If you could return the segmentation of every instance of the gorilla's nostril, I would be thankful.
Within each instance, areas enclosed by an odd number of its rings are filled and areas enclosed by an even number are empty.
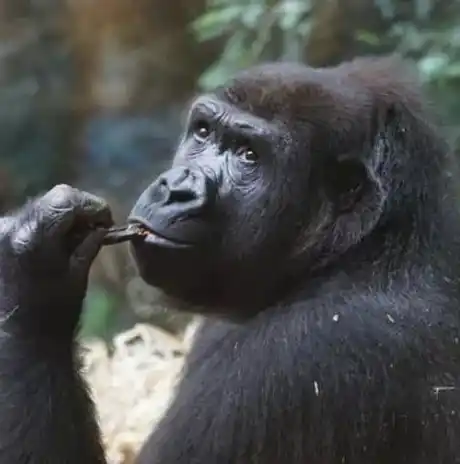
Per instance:
[[[181,173],[181,179],[177,178],[168,179],[167,177],[161,177],[151,189],[149,196],[150,203],[162,204],[164,205],[174,203],[184,203],[196,200],[197,195],[193,187],[193,182],[191,182],[191,173],[188,169],[188,173],[186,173],[184,169]]]
[[[214,190],[214,179],[207,175],[202,170],[195,170],[191,168],[184,168],[174,168],[161,175],[156,182],[152,184],[146,192],[147,203],[153,207],[160,208],[174,205],[187,212],[201,210],[204,206],[208,206],[214,199],[215,194]]]
[[[176,189],[178,190],[174,190],[170,191],[170,196],[169,200],[170,202],[179,203],[184,203],[192,201],[196,199],[196,195],[194,191],[190,190],[182,189]]]
[[[169,194],[168,181],[164,178],[160,178],[156,184],[150,190],[149,198],[150,202],[155,203],[159,203],[163,202],[168,199]]]

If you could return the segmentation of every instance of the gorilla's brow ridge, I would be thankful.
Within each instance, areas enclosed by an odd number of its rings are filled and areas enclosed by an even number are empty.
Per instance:
[[[241,109],[212,95],[203,95],[195,100],[192,105],[190,113],[189,120],[192,121],[200,118],[209,119],[227,129],[237,131],[241,134],[249,138],[265,138],[281,135],[282,131],[280,127],[275,122],[267,120],[259,116]]]

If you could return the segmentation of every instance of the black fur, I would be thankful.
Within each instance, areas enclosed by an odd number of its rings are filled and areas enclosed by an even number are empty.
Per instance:
[[[208,316],[198,333],[172,405],[141,451],[139,464],[459,464],[460,408],[459,232],[455,169],[448,149],[427,118],[417,83],[398,59],[366,59],[319,71],[299,65],[267,64],[241,73],[211,95],[200,97],[192,106],[189,121],[173,167],[147,189],[132,210],[131,219],[162,235],[161,247],[154,237],[132,244],[142,277],[150,284],[161,286],[169,296],[187,301]],[[89,226],[96,220],[109,225],[106,207],[84,193],[64,189],[58,202],[49,194],[6,220],[0,245],[3,325],[0,341],[0,463],[103,463],[103,459],[92,410],[73,355],[72,339],[86,286],[87,270],[102,240]],[[17,239],[20,226],[26,224],[26,248]],[[80,239],[68,235],[80,219]],[[49,322],[56,318],[65,330],[54,330]],[[45,258],[53,265],[46,272]],[[81,235],[88,237],[82,249]]]
[[[98,198],[61,184],[25,206],[18,212],[2,220],[0,240],[0,319],[0,464],[102,464],[106,462],[90,398],[85,385],[80,377],[78,356],[75,350],[74,337],[86,290],[89,268],[100,247],[105,233],[93,228],[98,225],[108,227],[112,225],[110,212],[106,204]]]
[[[209,318],[200,330],[172,406],[141,452],[139,463],[274,464],[435,464],[460,462],[460,437],[459,262],[459,223],[449,150],[427,118],[417,84],[403,64],[395,59],[362,59],[330,69],[313,70],[306,67],[282,64],[266,65],[241,73],[213,96],[206,97],[199,118],[206,120],[212,133],[198,144],[188,131],[179,150],[175,166],[201,167],[232,187],[222,188],[215,208],[224,210],[221,231],[210,241],[198,260],[189,262],[168,254],[169,262],[151,250],[152,273],[143,276],[153,284],[159,282],[173,296],[186,297],[208,313],[217,312],[234,320],[233,324]],[[231,178],[232,160],[223,161],[240,142],[239,127],[247,124],[262,138],[248,141],[260,156],[257,166],[241,167]],[[138,253],[141,265],[148,257]],[[192,109],[191,123],[193,127],[196,109]],[[193,107],[201,107],[203,96]]]

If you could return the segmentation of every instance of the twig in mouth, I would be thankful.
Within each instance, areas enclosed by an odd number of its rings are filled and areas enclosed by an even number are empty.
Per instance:
[[[129,225],[117,226],[113,227],[109,229],[103,241],[103,245],[109,245],[118,244],[138,238],[144,237],[149,233],[139,225],[135,224],[127,224]]]

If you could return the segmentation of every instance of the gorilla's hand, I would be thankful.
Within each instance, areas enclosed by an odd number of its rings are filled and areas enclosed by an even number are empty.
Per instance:
[[[102,228],[110,227],[113,223],[110,210],[105,202],[99,198],[66,185],[58,185],[42,196],[23,207],[18,213],[2,220],[0,233],[0,323],[6,329],[24,331],[31,335],[45,335],[57,334],[70,336],[77,326],[87,287],[89,269],[101,246],[105,232]]]

